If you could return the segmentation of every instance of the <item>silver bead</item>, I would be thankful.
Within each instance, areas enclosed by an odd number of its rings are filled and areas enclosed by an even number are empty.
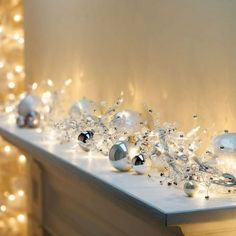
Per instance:
[[[21,128],[25,126],[25,117],[20,115],[19,115],[16,120],[16,123],[19,128]]]
[[[128,171],[131,169],[132,165],[129,157],[128,150],[128,143],[124,141],[122,141],[115,143],[111,148],[109,154],[109,160],[113,167],[120,171]]]
[[[191,180],[187,181],[186,181],[184,185],[184,191],[188,197],[194,197],[194,196],[198,191],[199,188],[197,183],[195,181]]]
[[[140,113],[135,112],[130,110],[125,110],[115,114],[111,121],[111,124],[117,128],[120,129],[125,129],[125,131],[132,133],[136,131],[141,127],[140,125],[143,121],[142,117],[141,117]]]
[[[40,98],[36,96],[30,95],[26,95],[20,102],[18,106],[18,114],[24,116],[25,116],[31,112],[38,110],[40,105]]]
[[[94,132],[92,131],[84,131],[86,132],[81,132],[79,136],[78,137],[79,145],[83,150],[87,152],[90,151],[91,146],[90,143],[87,142],[87,141],[92,139],[94,135]]]
[[[96,115],[100,115],[101,112],[100,109],[97,104],[93,101],[86,98],[83,98],[79,100],[72,105],[69,112],[71,116],[76,117],[82,115],[86,115],[91,116]]]
[[[133,168],[137,174],[146,174],[150,172],[151,168],[151,160],[148,158],[146,158],[141,154],[137,155],[132,159],[132,164]]]
[[[38,112],[31,112],[27,114],[25,118],[25,125],[30,128],[35,128],[39,127],[40,121],[40,116]]]

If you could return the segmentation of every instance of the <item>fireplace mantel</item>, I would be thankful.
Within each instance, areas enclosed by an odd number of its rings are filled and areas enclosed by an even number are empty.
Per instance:
[[[81,150],[74,150],[74,143],[59,144],[44,135],[37,130],[23,129],[16,128],[15,121],[3,115],[0,119],[0,135],[30,155],[31,171],[31,203],[30,216],[34,224],[38,225],[39,232],[32,235],[97,235],[111,235],[134,235],[144,235],[158,235],[159,232],[163,235],[193,235],[213,233],[218,236],[224,230],[224,235],[233,235],[236,231],[235,223],[236,215],[236,196],[223,198],[213,197],[207,200],[202,196],[194,198],[189,198],[184,195],[183,191],[177,188],[159,185],[159,180],[152,181],[146,176],[137,175],[132,172],[122,173],[115,171],[109,163],[108,158],[96,153],[86,153]]]

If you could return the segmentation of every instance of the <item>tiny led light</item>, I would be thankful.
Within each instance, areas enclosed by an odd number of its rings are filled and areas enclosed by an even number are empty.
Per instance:
[[[22,190],[20,190],[17,192],[18,196],[23,197],[25,194],[26,193]]]
[[[17,220],[20,222],[24,222],[25,220],[25,215],[24,214],[20,214],[17,216]]]
[[[23,66],[19,65],[17,65],[15,66],[15,70],[17,73],[21,73],[23,70]]]
[[[12,106],[7,106],[6,108],[5,106],[5,111],[8,113],[12,112],[14,109],[14,107]]]
[[[72,82],[72,79],[68,78],[70,79],[65,80],[64,82],[65,86],[69,86]]]
[[[47,81],[48,86],[53,87],[54,85],[53,81],[49,79]]]
[[[15,201],[16,200],[16,196],[12,194],[8,196],[9,201]]]
[[[19,162],[21,163],[25,163],[26,162],[26,158],[25,155],[21,154],[19,157]]]
[[[13,16],[14,21],[17,22],[21,21],[22,20],[22,16],[19,14],[17,14]]]
[[[4,152],[8,153],[11,152],[11,147],[8,145],[4,147]]]
[[[38,87],[38,85],[35,81],[32,85],[32,90],[36,90]]]
[[[9,81],[8,86],[10,89],[13,89],[17,86],[16,85],[14,82],[10,82]]]
[[[4,212],[6,211],[6,206],[5,205],[1,205],[0,208],[1,211]]]

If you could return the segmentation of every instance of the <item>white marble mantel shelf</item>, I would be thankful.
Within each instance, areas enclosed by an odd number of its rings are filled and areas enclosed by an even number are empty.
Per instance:
[[[127,201],[131,201],[138,206],[143,208],[155,216],[163,219],[167,226],[201,222],[223,220],[236,218],[236,200],[235,196],[227,197],[213,197],[206,201],[202,195],[195,198],[189,198],[185,196],[182,190],[166,186],[160,186],[158,181],[150,181],[147,176],[141,176],[137,175],[132,172],[124,173],[120,173],[114,170],[110,164],[108,158],[95,153],[86,153],[82,151],[74,151],[71,144],[64,144],[62,145],[53,143],[44,139],[42,133],[37,133],[36,130],[26,129],[20,129],[16,127],[15,123],[3,115],[0,119],[0,134],[12,143],[25,150],[30,153],[41,153],[43,157],[49,159],[53,162],[59,163],[62,167],[74,172],[82,173],[85,177],[97,182],[101,186],[110,190],[115,194],[124,196]]]

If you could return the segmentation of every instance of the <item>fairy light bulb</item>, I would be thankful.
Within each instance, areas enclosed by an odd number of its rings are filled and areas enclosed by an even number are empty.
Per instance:
[[[18,14],[17,14],[13,16],[13,20],[16,22],[20,22],[22,19],[22,15]]]
[[[7,209],[5,205],[1,205],[0,208],[1,213],[2,212],[6,212]]]
[[[23,72],[23,66],[21,65],[17,65],[15,66],[15,70],[18,74],[19,73]]]
[[[38,85],[35,81],[32,85],[32,90],[36,90],[38,87]]]
[[[54,85],[53,81],[49,79],[48,78],[47,83],[49,87],[53,87]]]
[[[17,193],[17,194],[19,197],[23,197],[25,194],[26,193],[22,190],[19,190]]]
[[[9,89],[14,89],[16,86],[15,82],[9,82],[8,85]]]
[[[18,222],[22,223],[25,222],[26,217],[25,216],[24,214],[20,214],[16,216],[18,217],[17,218]]]
[[[26,162],[26,158],[25,155],[21,154],[18,159],[20,163],[24,164]]]
[[[15,201],[16,200],[16,196],[13,194],[11,194],[8,196],[8,200],[11,201]]]
[[[8,145],[7,144],[4,148],[4,152],[6,153],[10,153],[11,151],[11,147]]]
[[[72,79],[68,78],[70,79],[65,80],[64,82],[65,86],[69,86],[72,82]]]

